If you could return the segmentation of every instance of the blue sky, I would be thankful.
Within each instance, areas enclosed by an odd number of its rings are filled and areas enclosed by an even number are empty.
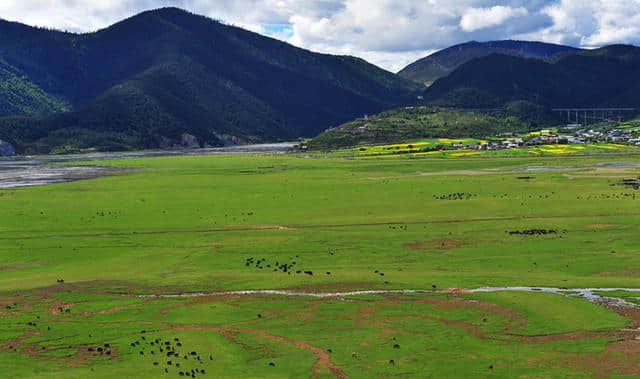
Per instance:
[[[640,0],[0,0],[0,17],[33,25],[52,27],[78,32],[90,31],[105,27],[119,20],[148,9],[170,6],[176,6],[260,33],[284,40],[297,46],[321,52],[359,56],[390,71],[396,71],[415,60],[447,46],[472,40],[480,41],[506,39],[538,40],[581,47],[596,47],[614,43],[640,44]]]

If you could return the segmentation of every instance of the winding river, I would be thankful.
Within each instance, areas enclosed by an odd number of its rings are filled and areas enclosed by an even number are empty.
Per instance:
[[[477,293],[483,293],[513,291],[547,293],[583,298],[593,302],[612,307],[637,307],[638,305],[619,297],[602,295],[601,293],[614,292],[618,291],[637,292],[640,298],[640,288],[566,288],[544,287],[512,286],[514,287],[484,287],[468,289],[427,290],[415,289],[393,290],[361,290],[341,292],[305,292],[289,290],[244,290],[203,293],[157,294],[136,295],[132,294],[121,294],[125,296],[143,298],[190,298],[199,297],[232,296],[270,295],[327,298],[337,298],[362,295],[407,294],[427,294],[444,293],[448,294]]]

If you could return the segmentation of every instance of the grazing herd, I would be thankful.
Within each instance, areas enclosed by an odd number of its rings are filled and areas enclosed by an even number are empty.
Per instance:
[[[256,269],[277,272],[281,272],[285,274],[290,275],[294,272],[298,274],[302,274],[303,270],[297,270],[293,269],[299,264],[293,257],[289,257],[289,262],[283,263],[277,261],[273,264],[268,262],[266,258],[256,259],[251,257],[246,259],[245,263],[245,267],[255,267]],[[304,271],[304,273],[309,275],[313,275],[313,273],[309,271]],[[300,258],[296,254],[295,259]]]
[[[271,263],[265,258],[256,259],[253,257],[247,258],[244,263],[245,267],[251,268],[252,267],[259,270],[263,270],[275,272],[280,272],[284,274],[291,275],[293,274],[313,276],[314,272],[310,270],[300,269],[298,261],[300,255],[295,255],[295,257],[289,257],[288,262],[284,263],[278,261]],[[334,251],[329,250],[329,254],[333,256],[336,255]],[[332,274],[329,270],[324,273],[329,276]]]
[[[469,200],[478,196],[478,195],[474,193],[460,192],[454,192],[456,193],[452,193],[440,195],[433,195],[433,198],[437,200],[446,200],[450,201],[461,200]]]
[[[550,235],[554,235],[558,234],[558,230],[554,229],[528,229],[524,230],[506,231],[509,235],[524,235],[529,236]],[[564,229],[563,233],[567,233],[566,229],[565,231]]]
[[[635,193],[629,193],[609,194],[604,193],[597,195],[591,195],[583,197],[577,199],[590,200],[633,200],[640,199]]]
[[[162,368],[164,373],[174,373],[179,376],[183,376],[195,378],[199,375],[205,376],[207,372],[204,366],[205,361],[214,361],[213,354],[208,354],[208,358],[200,355],[197,351],[189,351],[184,347],[182,342],[179,337],[165,340],[162,338],[147,338],[145,329],[140,332],[140,339],[130,343],[131,350],[138,351],[138,356],[143,357],[147,357],[153,361],[151,363],[153,367]]]
[[[636,178],[629,178],[623,179],[621,184],[624,186],[626,186],[630,187],[635,190],[640,190],[640,177]]]

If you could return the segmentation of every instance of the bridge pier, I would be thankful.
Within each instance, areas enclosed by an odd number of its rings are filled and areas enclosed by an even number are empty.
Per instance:
[[[552,111],[563,114],[566,112],[567,123],[580,123],[581,115],[584,123],[585,124],[600,122],[613,121],[617,116],[618,122],[621,122],[625,114],[636,112],[637,108],[553,108]],[[592,116],[590,121],[589,117],[590,113]]]

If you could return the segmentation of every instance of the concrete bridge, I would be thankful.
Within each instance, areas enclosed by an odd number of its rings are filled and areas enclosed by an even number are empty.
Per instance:
[[[584,124],[616,121],[620,122],[624,118],[633,115],[637,110],[637,108],[578,108],[567,107],[563,108],[553,108],[552,111],[561,113],[566,116],[567,123]]]

